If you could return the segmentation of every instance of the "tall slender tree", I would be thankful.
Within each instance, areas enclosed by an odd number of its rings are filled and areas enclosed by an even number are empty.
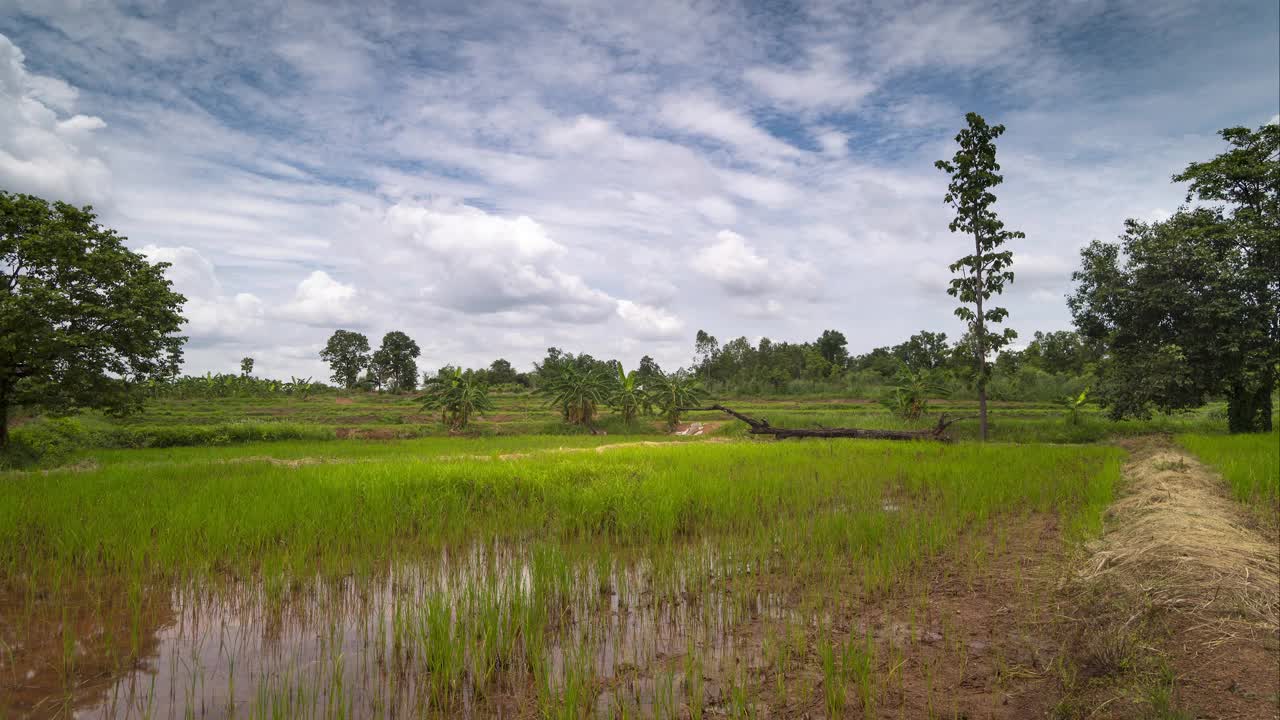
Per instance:
[[[956,211],[949,227],[951,231],[973,235],[974,251],[953,263],[949,269],[960,276],[951,280],[947,293],[963,303],[954,312],[967,323],[974,342],[977,388],[979,397],[980,431],[983,441],[988,437],[987,388],[990,376],[989,356],[1016,338],[1016,332],[1008,328],[997,334],[989,327],[1003,321],[1008,315],[1006,308],[986,306],[986,302],[1014,280],[1012,251],[1000,249],[1007,240],[1025,238],[1025,233],[1007,230],[992,208],[997,197],[990,191],[1004,180],[997,162],[995,140],[1005,132],[1004,125],[990,125],[977,113],[966,114],[967,127],[961,130],[955,138],[959,149],[950,161],[940,160],[934,164],[951,177],[944,201]]]

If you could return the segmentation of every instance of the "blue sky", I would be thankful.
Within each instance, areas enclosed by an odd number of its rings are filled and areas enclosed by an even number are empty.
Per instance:
[[[422,345],[424,369],[456,361],[475,366],[501,356],[525,366],[552,345],[634,363],[647,352],[669,367],[688,362],[699,327],[722,338],[812,339],[827,327],[843,330],[855,352],[897,342],[921,328],[961,334],[945,289],[949,262],[966,253],[966,239],[948,233],[943,178],[932,163],[953,153],[952,138],[970,109],[1009,127],[999,147],[1005,178],[997,208],[1009,226],[1028,235],[1014,243],[1016,282],[1002,300],[1021,333],[1070,326],[1063,299],[1081,245],[1118,235],[1125,218],[1161,219],[1177,208],[1183,193],[1168,176],[1219,151],[1218,128],[1271,122],[1280,110],[1280,13],[1275,2],[907,3],[903,2],[619,3],[219,2],[0,0],[0,188],[96,205],[103,220],[155,259],[171,262],[173,282],[189,297],[187,371],[233,371],[240,356],[253,355],[263,375],[326,374],[315,355],[332,329],[405,330]]]

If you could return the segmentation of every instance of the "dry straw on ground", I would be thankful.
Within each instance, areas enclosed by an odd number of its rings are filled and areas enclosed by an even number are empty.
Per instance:
[[[1105,536],[1092,545],[1082,580],[1117,583],[1158,605],[1193,614],[1227,632],[1242,624],[1272,632],[1280,631],[1280,550],[1276,539],[1253,527],[1246,511],[1227,495],[1222,479],[1186,453],[1162,440],[1137,441],[1128,447],[1132,455],[1125,469],[1126,484],[1122,498],[1109,509]]]

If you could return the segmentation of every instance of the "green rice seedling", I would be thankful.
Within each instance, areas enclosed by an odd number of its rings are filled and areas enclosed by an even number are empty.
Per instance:
[[[677,711],[675,691],[675,675],[673,671],[667,670],[658,672],[655,678],[654,711],[654,717],[672,719],[677,717]]]
[[[1222,474],[1238,500],[1252,506],[1264,515],[1280,516],[1280,431],[1270,433],[1227,435],[1182,434],[1177,436],[1177,442]]]
[[[843,712],[846,701],[846,687],[836,648],[830,640],[829,631],[824,631],[819,639],[817,648],[823,674],[823,685],[825,701],[828,717],[839,717]]]
[[[691,637],[684,659],[684,674],[687,706],[692,720],[701,720],[705,709],[704,678],[703,659]]]

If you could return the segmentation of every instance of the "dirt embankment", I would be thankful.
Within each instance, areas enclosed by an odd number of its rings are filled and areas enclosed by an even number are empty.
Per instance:
[[[1132,455],[1125,467],[1122,496],[1108,511],[1106,533],[1092,544],[1067,587],[1073,598],[1065,610],[1075,619],[1068,627],[1069,643],[1084,681],[1109,680],[1113,682],[1080,682],[1074,693],[1081,706],[1094,706],[1092,717],[1280,718],[1280,538],[1230,497],[1220,476],[1163,438],[1136,438],[1123,443]],[[1142,692],[1125,694],[1126,673],[1148,673]],[[1184,715],[1149,715],[1166,699]]]

